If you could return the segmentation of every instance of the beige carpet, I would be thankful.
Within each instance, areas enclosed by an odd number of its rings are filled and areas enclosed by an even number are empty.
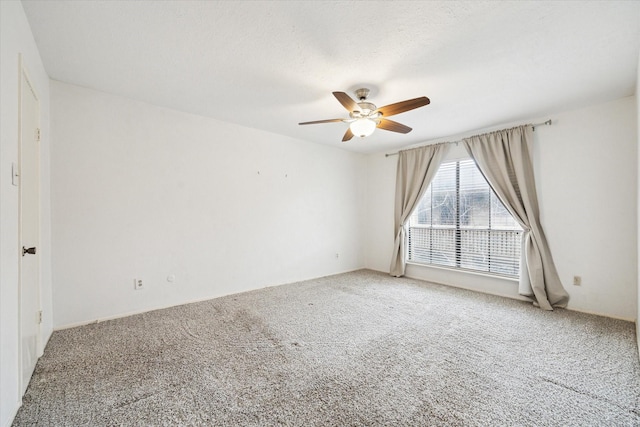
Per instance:
[[[63,426],[215,425],[236,426],[369,426],[387,425],[424,426],[640,426],[640,370],[632,323],[561,310],[547,312],[534,308],[530,304],[363,270],[356,272],[235,295],[54,333],[37,367],[14,425]]]

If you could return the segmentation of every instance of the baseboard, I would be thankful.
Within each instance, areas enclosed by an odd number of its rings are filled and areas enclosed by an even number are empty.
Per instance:
[[[518,296],[496,292],[484,291],[477,288],[466,287],[454,284],[427,280],[423,278],[405,275],[405,277],[430,283],[463,289],[476,292],[508,298],[527,302],[531,302],[531,299],[523,296],[518,295]],[[620,320],[631,322],[636,322],[636,328],[639,326],[635,318],[631,318],[627,317],[601,313],[567,306],[566,310],[604,317]],[[639,352],[640,350],[640,339],[639,341]]]
[[[9,417],[6,424],[5,423],[4,427],[11,427],[15,418],[16,415],[22,404],[22,399],[20,399],[16,404],[16,406],[12,413]]]
[[[236,294],[253,291],[261,288],[256,289],[200,298],[178,303],[132,311],[69,324],[56,327],[51,332],[62,330],[126,317],[169,308],[189,304],[201,302]],[[427,280],[423,278],[406,275],[405,277],[429,283],[472,291],[531,303],[532,299],[522,296],[503,293],[479,290],[478,288],[467,287],[449,283]],[[637,320],[628,318],[569,307],[566,310],[616,319],[626,321],[634,322]],[[365,269],[385,273],[387,272],[364,267],[331,274],[327,276],[322,276],[300,280],[290,283],[302,282],[308,280],[313,280],[322,277],[327,277]],[[272,284],[263,286],[262,288],[285,285],[289,283],[282,284]],[[46,341],[50,338],[51,333]]]
[[[43,344],[43,348],[46,348],[46,346],[48,343],[53,333],[53,329],[52,327],[49,331],[48,335],[46,336]]]
[[[40,353],[38,354],[38,358],[42,357],[44,353],[44,351],[53,333],[53,328],[52,328],[48,330],[48,334],[45,330],[46,335],[42,337],[41,344]]]
[[[612,318],[613,319],[626,321],[634,323],[635,322],[635,318],[630,318],[619,316],[607,314],[600,313],[587,310],[573,308],[571,307],[567,307],[566,309],[570,311],[578,312],[597,316],[602,317]]]
[[[52,330],[57,331],[83,326],[84,326],[127,317],[150,312],[179,306],[189,304],[201,302],[234,294],[234,293],[205,297],[197,299],[189,300],[175,304],[172,304],[126,312],[94,319],[91,320],[76,322],[56,327]]]
[[[214,299],[245,292],[249,292],[260,289],[277,286],[317,279],[322,277],[326,277],[360,270],[363,268],[357,268],[330,274],[326,276],[320,276],[302,279],[291,282],[276,284],[268,284],[264,286],[238,292],[234,292],[184,301],[174,304],[170,304],[151,308],[147,308],[103,317],[85,321],[76,322],[64,325],[54,327],[52,331],[57,331],[108,321],[145,313],[179,306],[189,304],[207,301]]]
[[[477,292],[490,295],[498,296],[521,301],[528,302],[533,301],[529,298],[519,295],[504,293],[487,290],[482,290],[477,288],[471,287],[450,283],[440,282],[442,281],[427,280],[423,278],[409,275],[403,276],[415,280],[419,280],[427,283],[431,283],[450,287],[462,289],[470,291]]]
[[[518,295],[513,295],[505,293],[486,291],[481,290],[477,288],[468,287],[454,284],[434,281],[429,281],[418,277],[404,276],[409,278],[439,285],[447,286],[485,294],[490,295],[498,296],[511,299],[516,300],[527,302],[532,302],[532,300],[526,297]]]

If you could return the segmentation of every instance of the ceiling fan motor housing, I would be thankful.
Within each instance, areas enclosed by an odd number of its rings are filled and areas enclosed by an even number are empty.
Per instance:
[[[350,112],[350,117],[355,118],[371,117],[375,116],[377,119],[378,114],[371,114],[376,111],[377,107],[373,103],[367,102],[360,102],[357,104],[360,108],[360,111],[354,111]]]
[[[355,91],[355,94],[358,100],[363,101],[367,98],[370,92],[371,91],[367,88],[360,88]]]

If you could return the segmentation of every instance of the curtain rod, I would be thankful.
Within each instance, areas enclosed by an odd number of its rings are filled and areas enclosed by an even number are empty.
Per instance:
[[[552,120],[550,119],[546,121],[541,123],[533,124],[532,126],[534,131],[535,131],[535,127],[539,126],[548,125],[552,125]],[[386,152],[385,157],[394,156],[399,154],[399,152],[394,152],[396,153],[387,153]],[[457,144],[462,141],[452,141],[450,142],[444,142],[441,144]],[[416,148],[418,147],[413,147]]]

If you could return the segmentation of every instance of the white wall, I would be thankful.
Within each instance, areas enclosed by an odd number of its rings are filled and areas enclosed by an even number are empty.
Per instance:
[[[534,123],[553,118],[553,125],[535,128],[533,149],[536,181],[541,211],[541,218],[561,280],[571,296],[569,308],[632,320],[636,318],[637,284],[637,145],[635,107],[635,96],[577,110],[531,119]],[[385,158],[383,152],[368,157],[367,212],[375,212],[367,224],[366,264],[368,268],[388,272],[393,238],[393,207],[396,157]],[[407,266],[407,276],[509,296],[517,296],[517,284],[512,281],[495,279],[421,266]],[[582,287],[572,286],[573,275],[582,276]],[[455,135],[448,139],[454,141],[469,135]],[[514,124],[506,124],[498,128],[510,127]]]
[[[17,1],[0,1],[0,213],[0,390],[0,426],[9,425],[21,402],[18,385],[19,341],[18,240],[18,187],[11,185],[11,163],[18,163],[18,93],[19,77],[18,54],[22,54],[24,63],[39,96],[41,112],[40,122],[42,135],[41,146],[41,216],[42,220],[40,249],[41,271],[41,307],[43,311],[42,339],[45,344],[52,332],[50,235],[49,140],[49,80],[42,63],[21,3]]]
[[[554,116],[554,125],[540,130],[539,138],[534,158],[542,219],[561,280],[571,295],[570,308],[634,320],[636,316],[637,238],[637,135],[635,111],[635,96]],[[573,275],[582,276],[582,287],[572,286]]]
[[[58,328],[171,305],[357,269],[363,267],[361,223],[364,204],[364,156],[206,118],[161,108],[52,80],[52,124],[56,149],[52,158],[54,274],[54,326]],[[145,290],[134,291],[133,281],[137,276],[145,281]],[[167,282],[168,275],[176,275],[173,283]]]

